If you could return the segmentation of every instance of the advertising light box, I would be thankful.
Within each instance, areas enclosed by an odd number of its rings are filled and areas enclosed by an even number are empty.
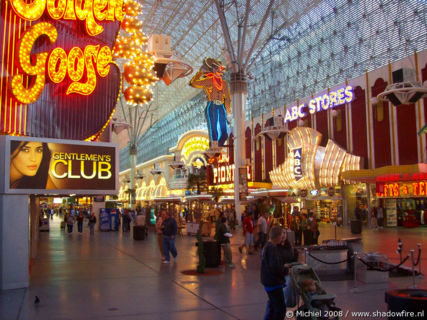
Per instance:
[[[1,138],[0,148],[3,155],[2,164],[5,180],[0,192],[19,194],[113,194],[118,193],[117,165],[119,157],[116,145],[107,143],[97,143],[67,140],[47,139],[5,136]]]

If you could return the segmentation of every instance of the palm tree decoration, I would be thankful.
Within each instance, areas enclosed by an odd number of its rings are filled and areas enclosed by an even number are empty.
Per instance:
[[[219,202],[219,198],[224,195],[223,189],[219,187],[220,188],[214,187],[210,190],[209,194],[211,194],[214,201],[215,202]]]
[[[198,249],[197,249],[199,260],[199,262],[197,268],[197,272],[200,273],[205,273],[206,259],[204,253],[204,249],[202,237],[201,232],[202,234],[203,223],[203,219],[200,223],[199,228],[197,234],[197,243]]]
[[[201,194],[201,191],[206,189],[207,182],[206,177],[206,173],[203,169],[203,171],[199,171],[198,173],[191,173],[188,175],[187,184],[187,188],[191,190],[197,189],[197,194]]]

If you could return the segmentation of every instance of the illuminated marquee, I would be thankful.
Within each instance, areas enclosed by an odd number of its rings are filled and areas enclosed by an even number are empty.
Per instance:
[[[302,173],[301,164],[301,160],[302,148],[298,148],[293,150],[292,149],[293,155],[294,176],[296,181],[300,180],[303,176]]]
[[[183,160],[187,166],[190,166],[194,158],[194,156],[198,157],[204,153],[205,151],[209,149],[209,142],[208,138],[201,136],[195,136],[187,140],[182,148],[181,155]]]
[[[84,21],[87,33],[92,36],[102,33],[105,29],[96,22],[105,20],[114,21],[122,21],[124,17],[123,6],[123,0],[33,0],[29,3],[25,0],[9,0],[16,14],[23,19],[29,21],[34,21],[40,19],[46,11],[50,18],[56,20],[77,20]]]
[[[50,172],[55,179],[81,179],[81,178],[89,180],[96,178],[100,180],[106,180],[112,178],[111,155],[86,154],[55,152],[53,155],[53,161],[51,165]],[[73,174],[76,166],[77,168],[78,174]],[[89,174],[86,172],[92,172]]]
[[[0,145],[5,145],[5,156],[9,161],[4,168],[6,183],[6,190],[0,190],[6,193],[18,193],[25,189],[28,194],[35,193],[31,190],[44,190],[40,193],[69,194],[71,190],[77,194],[112,194],[118,191],[117,171],[118,159],[118,150],[116,146],[107,143],[85,142],[68,140],[65,144],[62,139],[44,139],[25,137],[0,136]]]
[[[427,181],[417,181],[415,182],[405,182],[383,183],[379,182],[376,186],[376,195],[379,197],[391,198],[408,197],[427,197]]]
[[[339,184],[341,180],[341,172],[353,170],[358,170],[360,167],[360,157],[349,154],[343,149],[329,139],[325,148],[320,145],[322,135],[314,129],[305,127],[298,127],[288,132],[288,143],[289,154],[285,162],[280,165],[269,172],[272,183],[276,186],[282,188],[289,188],[310,190],[320,187],[333,187]]]
[[[72,81],[66,90],[66,94],[76,93],[82,95],[90,95],[95,89],[97,81],[97,76],[106,77],[109,72],[109,65],[112,61],[112,52],[108,46],[88,45],[84,48],[74,47],[68,52],[61,48],[56,48],[49,52],[44,52],[31,56],[35,42],[42,36],[46,36],[53,44],[57,38],[57,30],[50,22],[39,22],[28,29],[21,38],[17,49],[18,53],[18,65],[21,72],[12,77],[11,84],[13,94],[17,100],[23,103],[32,103],[38,100],[42,93],[47,80],[57,83],[63,82],[67,76]],[[39,19],[46,10],[49,17],[55,20],[80,20],[85,22],[86,31],[91,37],[102,33],[105,29],[96,21],[110,20],[122,21],[124,16],[122,10],[123,0],[63,0],[34,0],[30,4],[22,0],[10,0],[13,9],[18,16],[25,20],[32,21]],[[33,85],[28,85],[25,76],[35,77]]]
[[[234,182],[234,177],[235,165],[233,164],[224,163],[220,163],[216,165],[212,165],[213,176],[211,185],[226,184],[233,184]],[[248,167],[247,169],[247,177],[249,181],[250,179],[250,171]]]
[[[330,109],[342,104],[351,102],[353,99],[353,90],[352,86],[346,86],[345,88],[341,88],[335,91],[332,91],[327,94],[322,95],[317,97],[310,100],[308,105],[304,104],[300,104],[299,106],[294,106],[286,110],[285,118],[284,119],[284,123],[292,121],[300,118],[304,118],[308,113],[313,114],[320,111]]]

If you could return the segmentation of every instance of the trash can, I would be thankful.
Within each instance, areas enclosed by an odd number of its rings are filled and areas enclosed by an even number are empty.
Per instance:
[[[146,232],[145,226],[134,226],[133,229],[133,236],[134,240],[145,240]]]
[[[207,241],[203,241],[203,246],[206,262],[205,266],[210,268],[214,268],[219,266],[221,262],[221,248],[220,244],[216,241],[209,240]]]
[[[424,313],[427,308],[427,290],[423,289],[399,289],[395,290],[389,291],[385,293],[385,301],[388,306],[388,311],[393,312],[392,316],[387,318],[390,320],[414,319],[414,317],[410,317],[409,312],[414,312],[416,318],[419,317],[421,318],[426,315]],[[402,310],[406,311],[406,313],[402,313]]]
[[[360,234],[362,231],[362,221],[360,220],[351,220],[351,233],[356,234]]]

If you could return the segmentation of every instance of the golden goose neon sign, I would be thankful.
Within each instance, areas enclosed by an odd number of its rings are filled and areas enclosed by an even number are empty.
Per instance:
[[[106,77],[109,73],[112,60],[112,52],[108,46],[88,45],[84,48],[74,47],[67,53],[63,48],[56,48],[49,52],[43,52],[35,55],[35,62],[32,61],[31,52],[36,40],[42,36],[47,36],[53,44],[57,38],[57,30],[50,22],[39,22],[28,29],[20,40],[18,47],[18,63],[21,73],[13,76],[11,83],[12,92],[16,99],[23,103],[32,103],[37,101],[43,91],[47,79],[55,83],[62,83],[67,77],[72,81],[67,89],[66,94],[76,93],[82,95],[89,95],[96,89],[97,76]],[[89,36],[96,36],[105,30],[97,21],[122,21],[124,17],[123,6],[123,0],[34,0],[28,4],[25,0],[9,0],[15,13],[24,20],[34,21],[40,18],[47,11],[49,17],[55,20],[79,20],[85,22],[86,31]],[[31,86],[27,87],[24,75],[33,77],[36,79]],[[84,74],[86,74],[85,81],[82,82]]]

